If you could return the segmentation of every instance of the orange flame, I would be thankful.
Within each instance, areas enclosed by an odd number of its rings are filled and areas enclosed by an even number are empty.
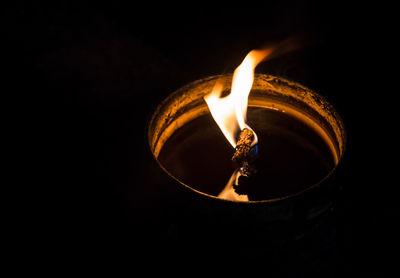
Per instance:
[[[204,98],[214,119],[225,136],[231,145],[235,148],[237,141],[237,134],[245,128],[251,129],[246,123],[246,118],[248,102],[248,98],[254,81],[254,73],[255,67],[271,53],[273,49],[271,48],[261,50],[253,50],[249,52],[243,61],[236,69],[233,75],[231,93],[227,96],[221,97],[223,85],[217,82],[211,93],[205,96]],[[252,143],[254,146],[257,142],[257,135]]]

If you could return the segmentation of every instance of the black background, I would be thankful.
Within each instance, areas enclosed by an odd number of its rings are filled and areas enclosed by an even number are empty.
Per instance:
[[[108,3],[59,1],[55,3],[18,1],[3,9],[4,69],[10,74],[8,91],[17,104],[9,115],[15,147],[10,147],[17,167],[14,177],[17,199],[10,208],[20,213],[12,220],[23,226],[15,232],[25,260],[19,265],[62,272],[81,267],[91,271],[101,270],[113,260],[125,265],[134,273],[144,266],[148,270],[165,270],[169,273],[185,265],[196,267],[188,271],[207,270],[212,265],[244,272],[259,268],[273,276],[292,277],[341,277],[346,274],[381,276],[394,266],[398,256],[394,245],[397,235],[394,229],[398,218],[397,202],[394,192],[398,182],[393,178],[397,164],[394,108],[389,104],[396,102],[396,90],[390,74],[394,60],[394,19],[389,6],[372,4],[329,1],[251,1],[223,3],[192,2],[172,3],[113,1]],[[256,71],[286,77],[318,91],[334,105],[344,120],[348,134],[348,144],[343,165],[345,174],[342,180],[344,190],[335,221],[336,236],[333,245],[325,250],[327,254],[309,259],[307,266],[301,266],[302,247],[289,259],[269,265],[265,249],[239,249],[224,253],[214,245],[196,244],[200,239],[182,242],[175,223],[188,203],[186,195],[159,185],[156,166],[147,150],[146,126],[157,103],[178,88],[192,81],[209,75],[232,72],[250,50],[284,39],[293,35],[302,36],[309,46],[261,64]],[[249,252],[236,259],[235,252]],[[181,252],[181,256],[172,256],[175,251]]]

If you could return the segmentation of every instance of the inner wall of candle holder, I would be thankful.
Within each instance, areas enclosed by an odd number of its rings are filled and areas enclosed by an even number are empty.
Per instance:
[[[250,201],[269,201],[278,200],[304,191],[318,184],[334,171],[343,154],[345,146],[345,133],[341,119],[330,104],[319,95],[300,85],[281,78],[257,73],[249,99],[248,122],[259,138],[259,157],[257,161],[258,172],[256,181],[247,192]],[[230,91],[231,75],[209,77],[189,84],[169,96],[156,110],[150,123],[148,136],[150,148],[159,164],[168,174],[183,185],[199,193],[215,198],[224,188],[236,166],[230,161],[234,151],[212,118],[202,97],[211,91],[217,80],[223,83],[225,91]]]

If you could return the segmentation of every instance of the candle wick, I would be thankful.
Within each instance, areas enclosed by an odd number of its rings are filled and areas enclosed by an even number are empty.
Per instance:
[[[247,162],[253,158],[254,158],[256,153],[258,149],[257,145],[256,145],[252,147],[252,144],[255,138],[255,135],[253,131],[247,128],[244,128],[239,135],[239,139],[237,143],[235,148],[235,152],[232,158],[232,161],[242,164],[242,162]]]
[[[244,128],[239,135],[239,139],[237,143],[235,148],[235,152],[231,160],[239,164],[238,170],[239,174],[237,179],[234,185],[235,192],[240,195],[246,194],[252,179],[247,179],[254,175],[257,171],[255,167],[252,164],[256,158],[258,151],[258,145],[256,144],[252,146],[256,136],[254,132],[250,129]]]

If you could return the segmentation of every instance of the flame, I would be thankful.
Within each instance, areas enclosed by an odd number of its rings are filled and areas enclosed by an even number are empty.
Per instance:
[[[269,55],[274,50],[271,48],[261,50],[254,50],[250,51],[240,65],[236,69],[233,75],[231,93],[227,96],[221,97],[223,87],[221,83],[217,82],[210,94],[206,95],[204,98],[208,106],[212,116],[231,145],[235,148],[237,141],[237,134],[245,128],[252,130],[246,123],[246,118],[248,102],[248,98],[254,81],[254,73],[255,67]],[[257,135],[252,144],[254,146],[257,142]]]

